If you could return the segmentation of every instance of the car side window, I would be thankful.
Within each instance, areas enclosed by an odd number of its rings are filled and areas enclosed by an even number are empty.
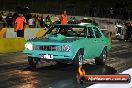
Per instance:
[[[96,38],[101,38],[102,36],[98,28],[94,27],[93,30],[94,28]]]
[[[88,27],[87,39],[88,38],[95,38],[94,33],[92,29],[92,27]]]

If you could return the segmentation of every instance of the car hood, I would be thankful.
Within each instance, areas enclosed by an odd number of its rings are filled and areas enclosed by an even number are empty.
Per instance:
[[[81,37],[67,37],[63,35],[59,34],[49,34],[51,35],[47,35],[46,37],[41,38],[37,38],[29,40],[29,42],[54,42],[65,43],[77,41],[78,40],[83,38]]]

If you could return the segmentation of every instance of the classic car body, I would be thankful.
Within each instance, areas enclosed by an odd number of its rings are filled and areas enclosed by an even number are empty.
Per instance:
[[[95,58],[95,62],[100,64],[104,64],[107,56],[107,52],[109,51],[111,47],[111,43],[109,39],[106,37],[104,35],[100,29],[94,25],[88,24],[83,25],[75,24],[70,24],[64,25],[60,24],[56,24],[49,29],[43,37],[30,40],[25,44],[25,48],[24,53],[27,54],[28,54],[28,58],[29,64],[30,66],[34,67],[38,61],[48,61],[67,62],[71,62],[77,66],[81,64],[83,64],[83,60],[86,59],[90,59]]]

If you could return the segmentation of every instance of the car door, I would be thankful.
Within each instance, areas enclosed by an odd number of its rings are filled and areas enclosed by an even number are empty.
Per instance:
[[[93,29],[91,28],[93,27],[88,27],[87,30],[87,36],[85,42],[86,42],[85,46],[86,44],[85,49],[85,56],[84,54],[85,58],[92,58],[90,59],[95,58],[96,53],[95,55],[95,53],[97,49],[96,40]]]
[[[98,27],[93,27],[96,39],[96,43],[97,47],[96,54],[98,57],[102,52],[102,51],[105,46],[105,40],[101,32],[101,29],[100,31]]]

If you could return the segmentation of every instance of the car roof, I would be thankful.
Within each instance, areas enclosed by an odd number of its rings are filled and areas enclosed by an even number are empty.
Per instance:
[[[95,27],[95,25],[91,24],[55,24],[54,27]]]

